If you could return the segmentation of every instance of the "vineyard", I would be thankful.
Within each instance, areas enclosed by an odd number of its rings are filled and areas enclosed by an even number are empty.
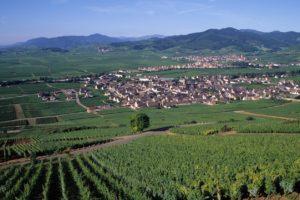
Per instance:
[[[283,106],[276,107],[276,109],[269,108],[257,109],[253,110],[254,112],[262,114],[270,114],[270,113],[277,116],[290,117],[296,118],[300,120],[300,108],[299,103],[295,102],[291,102]]]
[[[46,134],[42,136],[22,137],[23,136],[4,138],[6,137],[0,138],[0,161],[10,160],[15,158],[30,157],[32,154],[37,155],[47,155],[55,153],[58,153],[72,149],[90,146],[107,142],[111,140],[111,138],[118,136],[127,134],[129,130],[122,128],[124,129],[96,129],[93,127],[86,127],[87,130],[72,130],[68,131],[68,129],[64,130],[61,132],[49,134]],[[83,129],[81,127],[77,129]]]
[[[58,115],[75,112],[81,112],[85,111],[81,108],[77,106],[76,102],[72,101],[74,102],[55,102],[45,103],[27,104],[23,104],[22,106],[24,113],[26,117],[36,117],[49,116]]]
[[[238,121],[230,120],[226,122],[223,121],[216,123],[200,125],[193,125],[185,127],[179,127],[170,129],[172,132],[181,134],[198,135],[210,135],[220,133],[224,133],[228,132],[233,131],[240,133],[296,133],[300,133],[300,121],[286,121],[264,120],[259,120],[249,117],[251,120]]]
[[[14,106],[8,105],[10,106],[0,106],[0,121],[5,121],[12,120],[16,119],[16,116]]]
[[[12,167],[0,171],[0,195],[8,199],[15,197],[19,199],[139,199],[193,199],[230,198],[234,199],[272,195],[290,195],[295,198],[295,192],[299,192],[300,171],[299,136],[292,135],[286,136],[255,135],[245,136],[224,137],[172,136],[154,136],[141,139],[127,145],[99,151],[81,156],[60,158],[47,161]]]

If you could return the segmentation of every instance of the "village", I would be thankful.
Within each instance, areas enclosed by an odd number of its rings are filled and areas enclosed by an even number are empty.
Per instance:
[[[262,67],[273,68],[291,66],[300,66],[300,63],[291,63],[287,64],[277,63],[261,63],[258,58],[248,58],[243,55],[230,54],[228,55],[206,56],[195,55],[189,56],[173,57],[170,59],[177,61],[181,61],[185,64],[170,65],[154,66],[147,66],[137,68],[141,72],[153,72],[173,70],[184,69],[196,69],[215,68],[219,68],[242,67],[247,67],[264,68]],[[160,59],[166,59],[169,57],[164,56]]]
[[[209,105],[214,105],[218,103],[228,103],[235,100],[252,100],[276,98],[284,98],[300,94],[300,86],[291,81],[280,81],[276,84],[271,84],[269,77],[264,77],[250,78],[243,76],[233,79],[228,76],[219,75],[213,76],[199,76],[188,78],[187,77],[178,79],[162,78],[158,76],[136,77],[124,80],[120,80],[120,76],[113,74],[107,74],[94,81],[95,88],[100,89],[105,91],[105,95],[111,100],[121,104],[121,106],[128,107],[134,109],[146,107],[169,108],[179,105],[198,103],[201,103]],[[264,84],[266,87],[254,89],[247,89],[244,87],[238,85],[242,83],[245,84]]]

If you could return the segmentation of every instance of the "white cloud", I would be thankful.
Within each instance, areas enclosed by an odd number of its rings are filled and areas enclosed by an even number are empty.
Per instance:
[[[205,11],[206,12],[212,9],[213,7],[214,6],[198,3],[188,3],[184,5],[183,9],[179,9],[177,10],[177,14],[181,15],[183,14],[187,14],[201,11]]]

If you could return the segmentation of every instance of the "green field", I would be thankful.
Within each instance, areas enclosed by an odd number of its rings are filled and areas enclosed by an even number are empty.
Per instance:
[[[0,102],[2,97],[3,98],[5,99],[5,98],[21,96],[33,94],[36,94],[40,92],[49,92],[57,90],[54,88],[49,87],[47,84],[43,83],[38,83],[36,84],[24,84],[16,85],[5,87],[0,87]]]
[[[13,51],[0,54],[0,80],[8,80],[33,79],[46,76],[51,77],[80,76],[78,75],[107,72],[119,69],[133,69],[139,66],[162,65],[169,65],[177,62],[167,59],[161,59],[162,54],[158,52],[146,51],[120,51],[116,50],[105,54],[99,54],[96,50],[96,48],[91,48],[87,49],[76,49],[66,53],[61,53],[45,51],[35,49],[27,50],[17,52]]]
[[[6,105],[19,104],[33,104],[42,102],[38,99],[38,98],[36,94],[32,94],[32,95],[17,97],[12,97],[1,99],[0,100],[0,105],[2,106]]]
[[[31,104],[23,104],[22,107],[26,117],[30,118],[32,117],[36,117],[51,116],[56,115],[69,114],[75,112],[81,112],[85,110],[83,109],[76,104],[75,101],[71,101],[73,102],[51,102],[47,103]]]
[[[175,78],[187,76],[188,77],[203,75],[214,75],[218,74],[234,76],[246,75],[249,76],[258,76],[266,74],[282,74],[287,73],[294,74],[293,76],[296,74],[300,75],[299,74],[300,70],[300,66],[292,66],[288,67],[284,67],[271,69],[267,68],[255,68],[251,67],[243,68],[234,67],[228,68],[215,68],[189,69],[185,69],[173,70],[154,72],[144,72],[145,75],[158,75],[164,77],[168,77]]]

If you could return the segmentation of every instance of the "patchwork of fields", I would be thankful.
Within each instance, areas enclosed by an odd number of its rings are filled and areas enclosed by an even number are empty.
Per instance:
[[[96,114],[90,114],[85,112],[74,102],[54,102],[52,103],[21,103],[24,114],[28,121],[26,124],[22,120],[16,121],[0,122],[0,125],[3,130],[18,130],[20,132],[3,134],[0,139],[2,148],[1,153],[2,160],[9,160],[15,158],[28,157],[33,153],[40,155],[45,155],[63,151],[69,148],[75,148],[81,146],[87,146],[105,141],[117,136],[131,134],[129,123],[130,117],[135,111],[125,108],[117,108],[100,112]],[[193,105],[181,106],[170,109],[160,109],[148,108],[140,110],[148,114],[151,120],[151,125],[148,130],[162,129],[160,128],[169,129],[175,133],[193,135],[202,135],[226,132],[243,133],[300,133],[300,108],[299,103],[295,102],[268,100],[263,100],[259,101],[248,101],[237,102],[230,104],[221,104],[214,106],[210,106],[197,104]],[[249,114],[245,114],[237,111],[244,111]],[[4,107],[11,108],[10,104]],[[6,115],[11,115],[8,110]],[[35,120],[33,124],[31,120]]]

